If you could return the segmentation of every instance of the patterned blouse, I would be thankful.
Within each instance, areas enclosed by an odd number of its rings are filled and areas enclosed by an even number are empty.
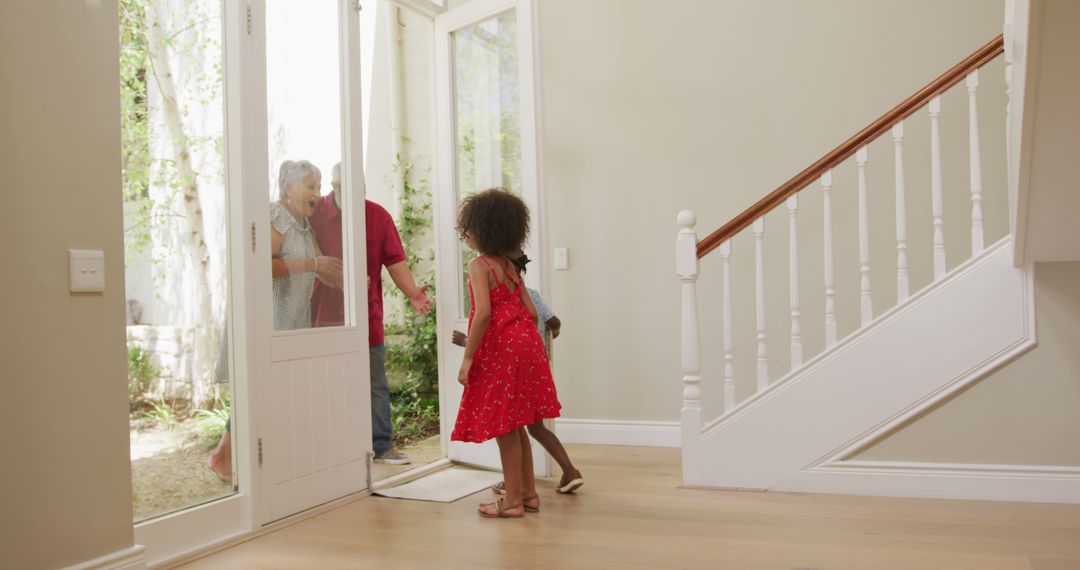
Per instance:
[[[312,327],[311,310],[311,297],[316,274],[309,272],[304,272],[283,277],[274,277],[272,288],[275,331],[301,329],[306,329]],[[313,231],[310,224],[305,220],[302,228],[291,213],[278,202],[271,204],[270,214],[271,226],[284,237],[278,257],[282,259],[307,259],[315,257],[316,253]]]

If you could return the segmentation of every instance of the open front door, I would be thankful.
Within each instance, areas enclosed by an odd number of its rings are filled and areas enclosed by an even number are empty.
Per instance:
[[[475,0],[435,17],[436,92],[438,168],[436,180],[436,228],[438,240],[438,279],[441,291],[436,302],[438,315],[440,406],[442,434],[450,460],[499,469],[499,454],[494,439],[481,445],[448,441],[455,422],[462,393],[457,377],[464,350],[450,343],[453,330],[467,331],[470,310],[465,268],[470,256],[454,230],[458,205],[464,197],[487,188],[502,186],[522,197],[531,210],[533,220],[526,253],[535,261],[526,275],[526,285],[541,291],[545,266],[542,250],[543,224],[540,195],[533,31],[533,0]],[[540,446],[533,442],[534,463],[538,474],[547,475],[550,461]]]
[[[367,488],[371,435],[363,203],[364,197],[360,81],[359,16],[354,1],[252,0],[247,15],[251,81],[265,82],[266,101],[249,101],[250,106],[259,106],[267,128],[249,131],[252,146],[263,150],[248,168],[265,173],[261,217],[255,216],[251,236],[254,255],[262,271],[254,286],[255,338],[253,343],[255,371],[250,380],[259,403],[254,429],[258,495],[256,522],[264,524]],[[333,313],[312,310],[312,294],[326,279],[313,261],[322,259],[322,271],[332,264],[326,257],[341,257],[343,286]],[[341,184],[340,208],[330,196],[335,164],[339,164]],[[328,225],[341,228],[340,235],[320,229]]]

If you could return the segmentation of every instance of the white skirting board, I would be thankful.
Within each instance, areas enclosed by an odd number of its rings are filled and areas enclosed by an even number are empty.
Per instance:
[[[137,545],[88,561],[67,567],[63,570],[142,570],[147,569],[145,553],[145,547],[141,545]]]
[[[601,420],[587,419],[557,418],[555,422],[557,435],[563,443],[665,447],[681,447],[681,430],[679,422]]]
[[[1080,504],[1080,466],[998,465],[876,461],[842,461],[801,472],[790,480],[780,482],[772,490],[906,497]]]

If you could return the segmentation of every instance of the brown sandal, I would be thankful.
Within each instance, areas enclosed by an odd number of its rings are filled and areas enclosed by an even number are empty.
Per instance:
[[[525,512],[532,513],[537,513],[540,509],[539,496],[538,494],[531,497],[523,498],[523,502],[522,504]],[[534,501],[536,502],[536,506],[530,506],[528,503]]]
[[[504,499],[500,498],[499,500],[493,503],[482,503],[477,511],[480,516],[487,518],[524,518],[524,512],[517,514],[508,513],[508,509],[504,508]],[[494,505],[496,510],[495,514],[492,514],[482,509],[491,505]],[[512,509],[519,507],[510,507]]]

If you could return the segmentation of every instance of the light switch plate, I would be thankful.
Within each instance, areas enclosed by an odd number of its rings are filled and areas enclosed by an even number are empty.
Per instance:
[[[554,265],[556,270],[568,270],[568,248],[554,248]]]
[[[105,284],[105,275],[104,252],[100,250],[77,250],[71,249],[69,253],[70,281],[70,292],[104,292]]]

